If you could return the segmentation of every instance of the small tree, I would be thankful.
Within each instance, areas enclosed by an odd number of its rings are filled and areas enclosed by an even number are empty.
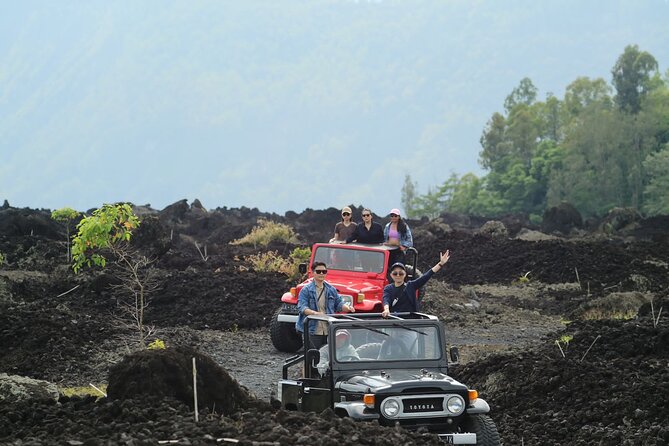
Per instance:
[[[410,174],[405,175],[404,183],[401,190],[401,204],[404,210],[407,217],[412,218],[416,217],[415,213],[416,201],[417,197],[416,194],[416,190],[417,184],[412,180]]]
[[[126,312],[133,322],[132,326],[138,331],[140,345],[145,346],[147,337],[151,334],[151,330],[147,330],[144,324],[144,312],[148,304],[147,295],[156,288],[156,282],[153,278],[152,261],[130,247],[130,240],[133,232],[141,223],[128,204],[117,204],[115,205],[105,205],[93,212],[91,216],[83,218],[77,226],[78,232],[72,243],[73,268],[76,273],[84,266],[90,267],[95,266],[106,267],[107,263],[106,255],[110,255],[114,258],[115,276],[121,281],[119,287],[131,295],[131,299],[121,304],[122,309]]]
[[[71,252],[70,247],[70,226],[72,221],[79,217],[80,213],[77,211],[68,207],[63,208],[52,211],[51,216],[53,220],[61,222],[65,224],[66,228],[66,234],[67,258],[68,262],[72,260]]]
[[[0,266],[2,266],[4,264],[5,260],[4,256],[0,251]]]

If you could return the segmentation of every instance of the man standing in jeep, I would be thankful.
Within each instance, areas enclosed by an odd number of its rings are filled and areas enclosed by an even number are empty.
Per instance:
[[[297,307],[299,315],[295,327],[298,333],[303,333],[304,320],[306,316],[317,314],[332,314],[343,311],[350,312],[355,312],[354,306],[344,303],[342,298],[334,287],[325,281],[325,277],[327,273],[327,268],[325,262],[317,261],[312,264],[313,277],[313,281],[302,288],[299,294]],[[320,348],[327,340],[327,324],[324,322],[318,322],[313,320],[309,322],[309,337],[311,345],[310,348]]]
[[[441,254],[439,262],[419,278],[405,283],[406,269],[403,263],[394,263],[391,267],[391,275],[393,282],[385,287],[383,293],[383,317],[388,317],[389,313],[410,312],[419,312],[419,303],[416,297],[416,291],[426,284],[433,274],[439,271],[448,261],[451,253],[447,250]]]

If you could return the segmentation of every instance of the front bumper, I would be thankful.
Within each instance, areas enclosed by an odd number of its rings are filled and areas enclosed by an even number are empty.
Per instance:
[[[357,401],[353,401],[351,402],[338,402],[334,404],[335,411],[338,412],[342,410],[345,411],[348,416],[356,420],[377,420],[381,417],[377,412],[368,410],[364,403]],[[477,437],[475,433],[439,433],[438,436],[441,441],[446,444],[465,445],[476,445],[477,441]],[[410,429],[407,425],[403,427]]]
[[[448,434],[438,434],[440,440],[447,444],[465,444],[463,445],[471,444],[475,445],[477,441],[476,433],[450,433]]]
[[[277,315],[277,321],[280,322],[295,324],[298,320],[298,316],[297,305],[284,303],[281,310],[281,313]]]

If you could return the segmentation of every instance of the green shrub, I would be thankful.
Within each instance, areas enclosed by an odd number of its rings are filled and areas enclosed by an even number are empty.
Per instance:
[[[106,249],[111,251],[115,256],[123,258],[120,254],[126,244],[130,239],[132,233],[140,224],[138,217],[133,214],[131,207],[127,204],[112,205],[106,204],[94,211],[91,216],[83,218],[77,226],[78,233],[74,238],[72,244],[72,252],[73,268],[76,273],[84,266],[95,266],[105,267],[106,259],[101,252]]]
[[[229,243],[236,245],[249,245],[266,247],[272,242],[277,241],[287,243],[297,243],[297,238],[292,228],[288,225],[263,219],[259,219],[257,225],[252,229],[250,233],[245,236]]]
[[[2,266],[4,264],[5,260],[4,256],[0,251],[0,266]]]
[[[263,252],[256,254],[243,257],[245,261],[251,264],[252,268],[256,271],[261,272],[283,272],[288,261],[288,260],[280,256],[277,251],[270,251],[266,252]]]
[[[297,266],[300,263],[307,263],[311,256],[311,248],[307,247],[298,247],[293,250],[289,256],[289,257]]]
[[[287,258],[280,256],[277,251],[272,251],[264,252],[244,257],[245,261],[251,264],[252,268],[256,271],[261,272],[278,272],[286,275],[289,281],[294,281],[299,280],[301,275],[299,271],[299,264],[307,262],[311,255],[311,249],[307,247],[303,248],[298,247],[293,250]]]

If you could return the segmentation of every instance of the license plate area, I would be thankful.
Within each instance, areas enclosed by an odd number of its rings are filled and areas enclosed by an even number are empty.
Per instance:
[[[403,400],[403,412],[406,414],[428,413],[437,412],[442,412],[444,399],[442,398],[414,398]]]

